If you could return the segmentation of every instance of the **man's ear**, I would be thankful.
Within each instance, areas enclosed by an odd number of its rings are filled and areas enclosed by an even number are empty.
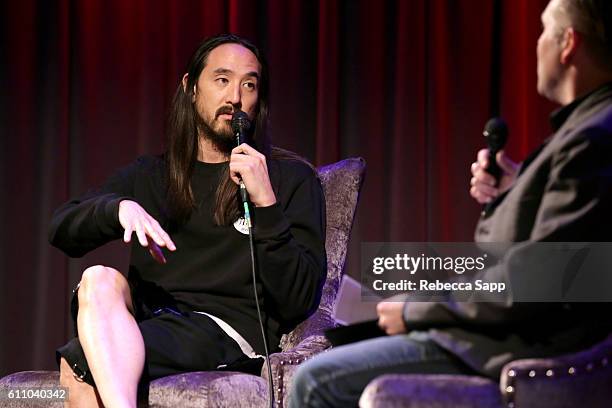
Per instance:
[[[582,42],[582,35],[578,32],[572,27],[567,27],[564,32],[561,46],[562,48],[560,56],[560,64],[566,65],[572,60]]]
[[[188,73],[185,73],[182,79],[182,83],[184,92],[186,93],[187,83],[188,77]]]
[[[188,77],[188,73],[185,73],[182,79],[182,83],[184,92],[187,93],[187,87]],[[194,84],[192,98],[192,102],[195,102],[196,94],[196,84]]]

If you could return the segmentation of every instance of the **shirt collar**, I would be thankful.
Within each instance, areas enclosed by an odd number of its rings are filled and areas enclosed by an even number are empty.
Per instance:
[[[569,117],[576,109],[580,105],[587,99],[589,99],[594,95],[603,92],[612,88],[612,82],[605,84],[582,96],[577,98],[569,104],[562,107],[554,111],[550,116],[550,122],[552,127],[555,132],[562,126]]]

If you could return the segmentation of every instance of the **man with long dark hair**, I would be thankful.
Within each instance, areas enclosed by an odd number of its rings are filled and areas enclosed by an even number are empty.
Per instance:
[[[505,173],[499,183],[486,171],[488,151],[479,152],[478,161],[472,165],[471,195],[481,203],[491,203],[477,224],[475,236],[477,242],[518,243],[497,266],[485,271],[482,279],[496,281],[501,276],[505,282],[518,283],[525,266],[522,255],[543,241],[612,241],[612,233],[610,229],[612,201],[612,3],[608,0],[551,0],[542,15],[543,30],[537,45],[538,94],[564,106],[551,116],[554,133],[544,145],[527,159],[518,172],[515,165],[499,154],[500,166]],[[503,366],[514,359],[553,356],[585,348],[604,338],[612,329],[609,303],[572,305],[563,303],[520,303],[511,298],[505,302],[459,302],[452,299],[446,302],[380,302],[377,307],[379,325],[389,336],[339,347],[307,362],[295,374],[290,407],[332,407],[357,405],[363,390],[371,380],[383,374],[412,373],[437,374],[475,374],[498,379]],[[386,400],[401,405],[386,394]]]
[[[259,371],[264,350],[253,292],[248,234],[238,193],[238,183],[243,182],[251,202],[256,261],[258,273],[256,286],[269,348],[277,349],[281,333],[287,332],[317,308],[326,268],[324,241],[325,206],[321,186],[312,168],[290,152],[271,147],[267,133],[269,72],[262,54],[248,41],[229,34],[206,39],[194,53],[174,97],[168,122],[168,151],[160,157],[145,156],[113,175],[103,186],[61,206],[54,215],[50,232],[50,242],[71,256],[80,256],[109,241],[123,237],[125,243],[132,241],[130,264],[127,280],[117,269],[96,265],[84,271],[71,306],[78,336],[57,351],[62,385],[70,388],[70,402],[76,406],[101,404],[114,407],[136,407],[138,385],[155,378],[190,371],[222,369]],[[248,142],[236,147],[230,121],[234,112],[243,111],[254,124]]]

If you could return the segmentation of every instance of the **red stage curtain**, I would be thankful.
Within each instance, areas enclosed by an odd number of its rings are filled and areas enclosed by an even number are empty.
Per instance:
[[[535,93],[535,47],[545,0],[397,0],[287,1],[195,0],[191,1],[103,0],[18,0],[0,4],[0,70],[1,166],[0,311],[0,376],[17,370],[54,368],[54,349],[72,335],[67,306],[71,290],[85,267],[99,262],[125,269],[128,253],[121,243],[112,244],[81,259],[70,260],[47,244],[47,230],[52,211],[68,198],[102,182],[115,169],[142,154],[162,152],[165,111],[191,53],[203,37],[228,30],[250,38],[265,50],[271,66],[272,127],[275,143],[300,153],[320,166],[349,156],[362,156],[368,161],[368,171],[350,247],[349,274],[359,276],[359,243],[366,241],[469,241],[480,209],[468,195],[469,166],[483,142],[482,127],[491,114],[500,113],[507,119],[511,132],[508,150],[518,160],[548,135],[547,113],[553,108]]]

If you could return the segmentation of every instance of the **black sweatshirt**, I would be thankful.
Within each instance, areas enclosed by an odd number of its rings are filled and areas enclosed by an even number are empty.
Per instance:
[[[212,217],[212,208],[220,176],[228,170],[228,162],[215,164],[196,162],[192,179],[192,187],[197,207],[187,222],[180,225],[169,220],[166,204],[166,163],[161,157],[144,156],[111,176],[103,186],[63,205],[53,215],[49,237],[50,243],[70,256],[79,257],[109,241],[122,238],[123,230],[117,217],[120,200],[129,199],[137,202],[169,233],[177,248],[174,253],[163,249],[167,262],[164,266],[154,261],[146,248],[141,247],[135,235],[132,239],[129,278],[132,288],[140,288],[138,293],[149,307],[175,306],[180,309],[205,312],[220,318],[230,325],[247,340],[256,352],[262,354],[263,348],[252,287],[252,277],[248,237],[232,226],[215,226]],[[257,287],[265,325],[272,351],[277,348],[281,334],[287,332],[317,308],[326,273],[325,236],[325,205],[321,185],[314,171],[304,163],[290,160],[268,160],[268,168],[277,203],[268,207],[252,208],[258,280]]]

